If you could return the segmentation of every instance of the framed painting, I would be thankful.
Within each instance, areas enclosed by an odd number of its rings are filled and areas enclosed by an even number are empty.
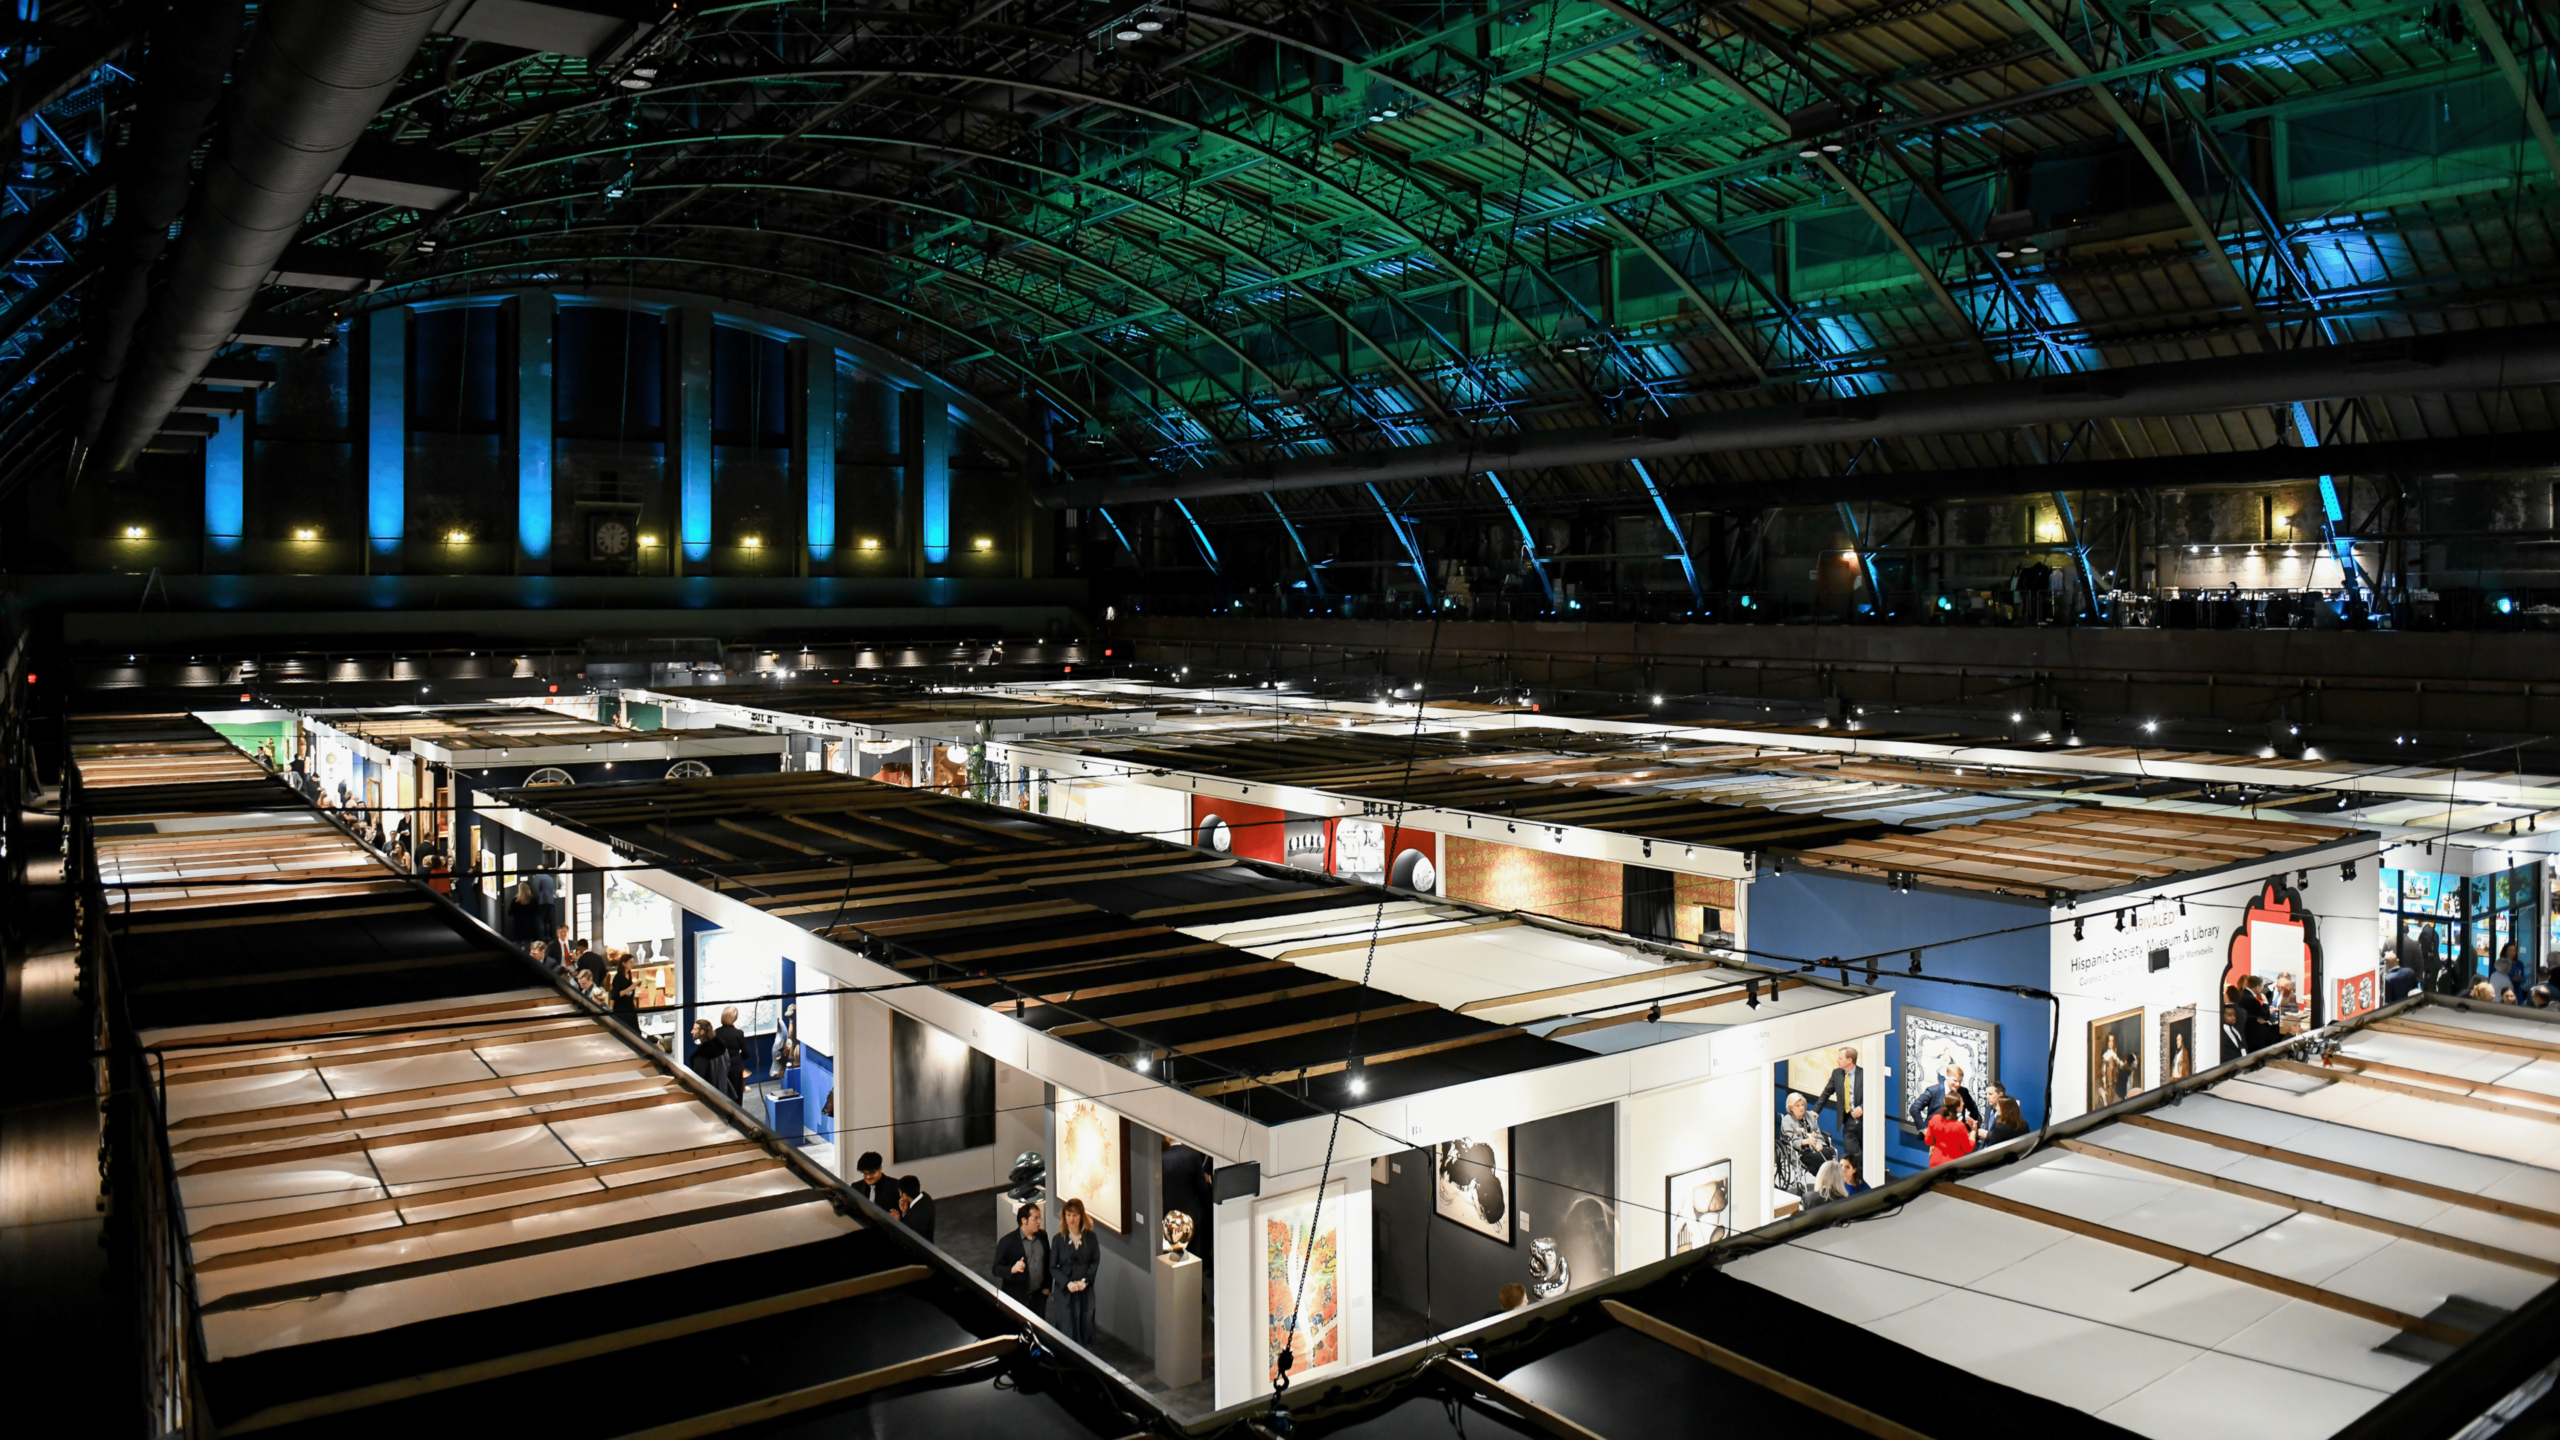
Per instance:
[[[944,1032],[893,1011],[891,1029],[891,1162],[910,1162],[992,1145],[995,1137],[994,1064],[992,1058]]]
[[[2196,1006],[2186,1006],[2163,1011],[2160,1015],[2155,1053],[2158,1069],[2155,1087],[2192,1076],[2196,1067]]]
[[[1514,1243],[1515,1230],[1513,1193],[1512,1132],[1507,1128],[1480,1136],[1460,1137],[1434,1145],[1434,1210],[1439,1216],[1506,1245]]]
[[[2144,1010],[2137,1008],[2088,1022],[2088,1086],[2087,1109],[2094,1110],[2111,1105],[2143,1090]]]
[[[1322,1191],[1310,1190],[1256,1206],[1264,1244],[1262,1325],[1266,1338],[1264,1385],[1280,1375],[1284,1353],[1289,1357],[1287,1371],[1293,1384],[1347,1364],[1350,1353],[1343,1330],[1344,1313],[1340,1282],[1340,1220],[1345,1186],[1337,1179]]]
[[[1128,1160],[1128,1119],[1091,1099],[1060,1090],[1056,1107],[1056,1165],[1050,1182],[1060,1205],[1069,1199],[1081,1199],[1094,1223],[1117,1233],[1127,1232]]]
[[[1899,1012],[1900,1047],[1898,1120],[1907,1131],[1917,1132],[1910,1119],[1912,1108],[1950,1065],[1961,1067],[1966,1087],[1979,1097],[1981,1085],[2000,1079],[1997,1025],[1969,1017],[1906,1007]]]
[[[1704,1247],[1732,1233],[1732,1161],[1728,1159],[1666,1177],[1667,1254],[1676,1255]]]

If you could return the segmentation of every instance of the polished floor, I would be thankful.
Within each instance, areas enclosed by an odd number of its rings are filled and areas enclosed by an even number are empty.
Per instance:
[[[67,904],[53,852],[57,829],[49,819],[21,833],[39,853],[1,901],[7,922],[5,993],[0,995],[0,1297],[0,1375],[30,1381],[78,1373],[90,1389],[82,1405],[117,1405],[135,1373],[122,1303],[102,1241],[96,1104],[90,1092],[85,1026]]]

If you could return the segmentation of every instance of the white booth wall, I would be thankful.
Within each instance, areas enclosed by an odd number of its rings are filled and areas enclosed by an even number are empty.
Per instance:
[[[2377,842],[2325,847],[2316,858],[2298,857],[2240,867],[2139,895],[2128,895],[2053,912],[2051,989],[2060,1002],[2052,1088],[2053,1120],[2065,1120],[2089,1112],[2093,1023],[2121,1019],[2141,1010],[2133,1079],[2146,1091],[2168,1079],[2162,1040],[2163,1022],[2193,1010],[2191,1074],[2220,1063],[2220,988],[2231,947],[2249,906],[2271,878],[2310,912],[2319,952],[2320,1013],[2326,1022],[2343,1018],[2338,1003],[2341,983],[2356,987],[2362,1009],[2380,1004]],[[2152,970],[2155,952],[2166,950],[2166,968]],[[2137,905],[2118,930],[2115,912]],[[2354,880],[2341,874],[2347,862],[2355,866]],[[2297,870],[2306,882],[2295,889]]]

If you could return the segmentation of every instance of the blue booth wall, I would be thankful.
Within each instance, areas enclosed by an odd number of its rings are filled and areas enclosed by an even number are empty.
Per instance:
[[[1902,1120],[1901,1010],[1907,1006],[1979,1020],[1997,1027],[2001,1084],[2018,1100],[2028,1125],[2040,1124],[2046,1111],[2046,1061],[2052,1009],[2045,1001],[1909,977],[1907,949],[1924,946],[1924,975],[2049,989],[2052,965],[2051,937],[2037,922],[2049,913],[2043,902],[1917,889],[1899,893],[1881,882],[1834,874],[1802,871],[1754,879],[1749,900],[1749,943],[1753,959],[1769,962],[1859,956],[1893,948],[1879,963],[1878,987],[1894,992],[1895,1026],[1886,1046],[1884,1088],[1894,1114],[1887,1128],[1887,1157],[1892,1177],[1927,1167],[1927,1150],[1904,1131]],[[2021,925],[2035,928],[1942,946],[1933,943]]]

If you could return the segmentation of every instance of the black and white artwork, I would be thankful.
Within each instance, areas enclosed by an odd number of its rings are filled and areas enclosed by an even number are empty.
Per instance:
[[[1514,1243],[1512,1133],[1507,1129],[1443,1142],[1434,1147],[1434,1210],[1438,1215],[1505,1244]]]
[[[1732,1162],[1728,1159],[1666,1178],[1667,1254],[1677,1255],[1709,1245],[1730,1233],[1732,1218]]]
[[[1901,1031],[1898,1114],[1908,1129],[1910,1113],[1925,1091],[1938,1082],[1949,1063],[1963,1069],[1965,1086],[1979,1098],[1983,1085],[1998,1078],[1998,1046],[1996,1025],[1968,1017],[1905,1007],[1900,1012]]]
[[[955,1037],[893,1012],[891,1037],[892,1163],[916,1161],[994,1144],[995,1081],[993,1060]]]

